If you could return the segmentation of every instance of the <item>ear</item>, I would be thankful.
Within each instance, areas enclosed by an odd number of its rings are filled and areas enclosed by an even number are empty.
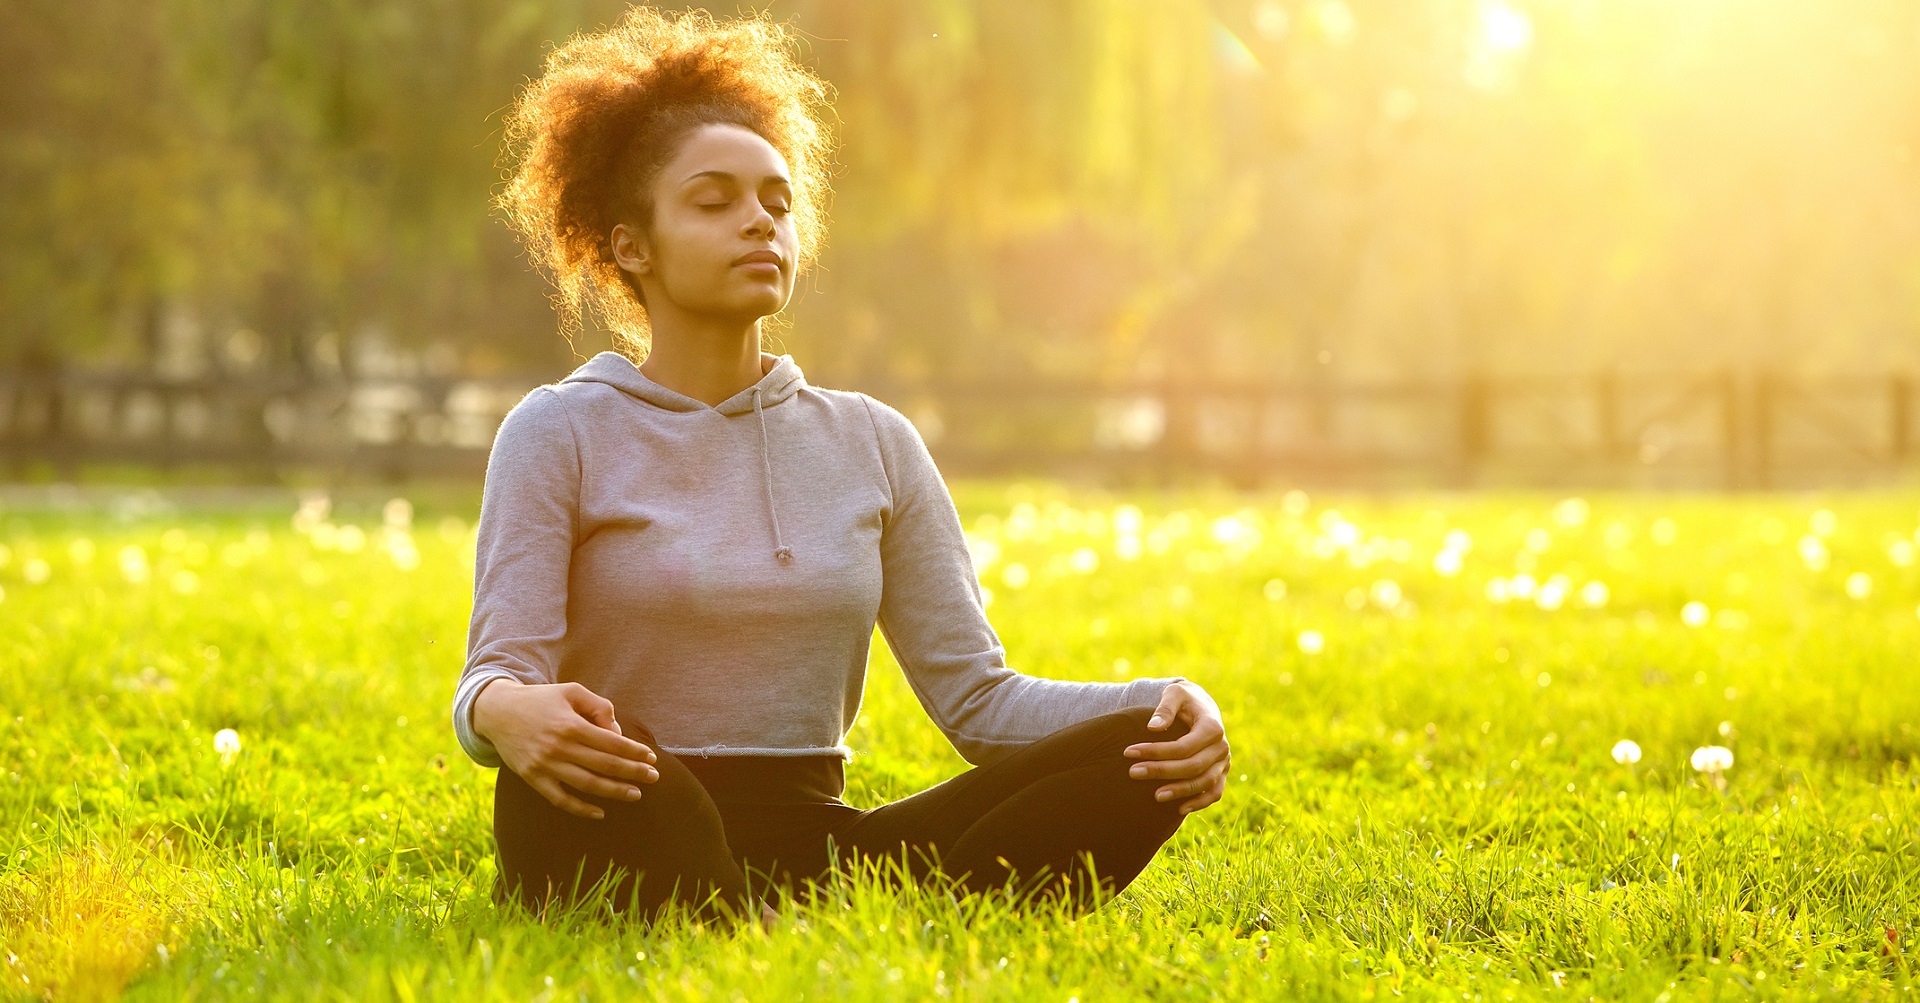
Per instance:
[[[652,254],[644,233],[638,228],[625,223],[614,225],[610,235],[611,248],[617,264],[624,270],[636,275],[650,274],[653,266]]]

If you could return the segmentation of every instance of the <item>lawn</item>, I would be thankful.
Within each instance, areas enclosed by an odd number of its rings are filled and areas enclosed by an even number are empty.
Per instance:
[[[1920,496],[1904,492],[1816,496],[1113,494],[1041,483],[955,485],[1009,663],[1028,674],[1096,680],[1182,673],[1207,687],[1224,709],[1236,767],[1225,801],[1193,816],[1131,889],[1078,921],[1001,900],[959,899],[850,879],[767,935],[673,921],[650,927],[578,913],[537,922],[490,905],[492,774],[462,756],[446,720],[471,606],[474,488],[194,504],[136,491],[58,507],[14,499],[0,514],[0,982],[20,998],[552,999],[1110,999],[1431,997],[1668,999],[1829,996],[1911,999],[1920,928],[1920,565]],[[846,800],[859,806],[904,796],[966,768],[922,712],[877,635]]]

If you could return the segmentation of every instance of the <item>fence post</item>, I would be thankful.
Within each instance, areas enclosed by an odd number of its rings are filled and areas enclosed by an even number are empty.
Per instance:
[[[1889,380],[1889,409],[1890,429],[1889,444],[1891,458],[1896,461],[1904,460],[1908,454],[1910,446],[1910,426],[1912,395],[1911,382],[1905,374],[1894,374]]]
[[[1736,378],[1731,369],[1721,371],[1717,379],[1722,421],[1722,449],[1727,489],[1738,490],[1745,485],[1741,444],[1740,411]]]
[[[1772,487],[1772,444],[1777,392],[1776,379],[1770,370],[1762,370],[1756,375],[1754,396],[1753,447],[1755,478],[1758,487],[1765,489]]]
[[[1601,456],[1604,461],[1610,463],[1618,462],[1624,453],[1620,439],[1619,384],[1616,370],[1608,369],[1596,374],[1594,386],[1595,413]]]
[[[1488,378],[1475,372],[1464,377],[1460,384],[1458,407],[1458,450],[1464,480],[1471,481],[1480,465],[1490,453],[1492,446],[1490,387]]]

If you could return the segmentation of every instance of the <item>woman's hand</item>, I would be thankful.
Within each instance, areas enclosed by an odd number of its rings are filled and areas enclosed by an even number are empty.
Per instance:
[[[1211,696],[1195,683],[1184,681],[1168,685],[1147,727],[1154,730],[1165,730],[1177,719],[1189,723],[1188,734],[1170,741],[1130,746],[1124,752],[1128,757],[1144,760],[1131,766],[1130,775],[1137,778],[1170,778],[1178,781],[1161,787],[1155,794],[1161,800],[1192,795],[1179,806],[1182,816],[1209,806],[1221,800],[1231,765],[1230,751],[1219,709]]]
[[[658,779],[656,752],[644,744],[624,736],[615,720],[613,704],[576,682],[529,685],[506,677],[484,685],[472,703],[474,731],[494,745],[505,765],[558,807],[581,817],[603,819],[604,810],[573,795],[568,788],[618,800],[637,800],[642,794],[634,782],[652,783]]]

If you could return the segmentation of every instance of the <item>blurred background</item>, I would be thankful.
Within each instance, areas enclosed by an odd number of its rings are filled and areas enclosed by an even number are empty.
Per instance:
[[[1035,471],[1109,479],[1400,485],[1575,484],[1751,488],[1911,480],[1920,302],[1920,4],[1886,0],[779,0],[755,6],[797,29],[807,61],[836,86],[841,150],[826,251],[766,346],[795,356],[814,384],[870,391],[910,414],[948,472]],[[583,0],[150,0],[8,0],[0,25],[0,476],[32,481],[155,475],[225,479],[479,477],[498,418],[527,392],[610,345],[603,335],[561,339],[542,284],[487,201],[498,184],[502,112],[556,41],[612,22],[625,4]]]

